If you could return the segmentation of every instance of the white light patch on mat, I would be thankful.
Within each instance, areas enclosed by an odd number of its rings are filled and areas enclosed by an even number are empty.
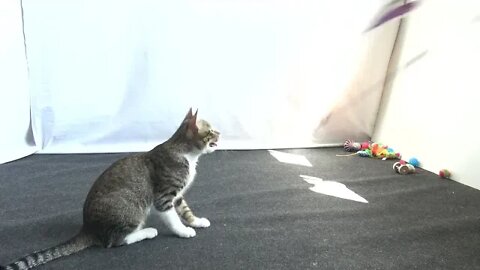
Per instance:
[[[343,184],[338,182],[332,181],[324,181],[323,179],[315,177],[304,175],[300,175],[306,182],[315,185],[309,189],[317,193],[355,201],[364,203],[368,203],[368,201],[348,188]]]
[[[273,150],[268,150],[270,154],[280,162],[310,167],[314,167],[312,165],[306,157],[302,155],[286,153]]]

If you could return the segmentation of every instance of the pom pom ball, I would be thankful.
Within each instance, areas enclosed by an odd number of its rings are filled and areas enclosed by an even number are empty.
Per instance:
[[[361,145],[361,149],[364,150],[369,148],[370,147],[370,143],[368,142],[363,142]]]
[[[358,155],[361,157],[372,157],[372,155],[370,151],[364,150],[360,150],[362,151],[358,151],[357,154]]]
[[[417,158],[413,158],[415,157],[411,158],[410,158],[408,162],[410,164],[414,166],[414,167],[418,167],[420,163]]]
[[[448,178],[452,175],[451,174],[448,170],[444,169],[443,169],[439,171],[439,176],[442,178]]]
[[[346,140],[344,144],[344,147],[345,151],[350,152],[356,152],[360,150],[361,150],[361,144],[357,142],[355,142],[351,140]]]

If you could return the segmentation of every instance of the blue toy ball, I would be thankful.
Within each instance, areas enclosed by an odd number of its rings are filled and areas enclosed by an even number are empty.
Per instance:
[[[418,167],[420,163],[417,158],[413,158],[415,157],[411,158],[410,158],[408,162],[410,164],[414,166],[414,167]]]

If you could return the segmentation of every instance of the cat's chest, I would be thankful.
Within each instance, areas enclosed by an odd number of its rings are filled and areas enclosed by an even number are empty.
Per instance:
[[[196,174],[196,169],[198,158],[198,156],[185,155],[185,157],[187,160],[189,165],[188,169],[188,173],[187,177],[185,181],[185,185],[183,189],[181,190],[180,195],[182,195],[186,192],[193,182]]]

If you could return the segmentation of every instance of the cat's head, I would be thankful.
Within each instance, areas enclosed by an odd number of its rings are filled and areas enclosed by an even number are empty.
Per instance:
[[[175,133],[174,137],[182,138],[186,144],[192,146],[194,151],[198,151],[201,153],[211,153],[217,149],[217,144],[219,139],[220,133],[212,127],[210,123],[205,120],[201,119],[197,119],[198,110],[193,114],[191,107],[190,109],[182,122],[182,123],[176,133]]]

